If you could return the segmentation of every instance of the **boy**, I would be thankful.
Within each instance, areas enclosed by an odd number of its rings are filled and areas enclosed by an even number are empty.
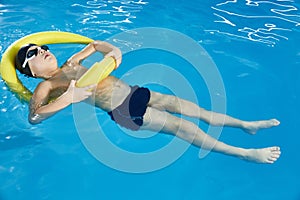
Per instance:
[[[279,125],[279,121],[275,119],[249,122],[240,120],[223,114],[208,111],[189,101],[171,95],[167,95],[152,91],[147,88],[135,86],[130,86],[124,82],[112,76],[109,76],[96,85],[92,85],[82,88],[75,87],[76,80],[88,70],[80,64],[81,62],[96,51],[103,53],[105,57],[112,56],[116,61],[116,68],[122,63],[122,55],[120,50],[116,47],[106,42],[100,41],[94,41],[88,45],[81,51],[77,53],[67,60],[64,65],[59,69],[56,58],[49,50],[47,46],[38,46],[34,44],[29,44],[21,47],[16,57],[16,67],[20,72],[28,76],[45,79],[36,88],[30,102],[30,108],[29,121],[33,124],[39,123],[59,111],[73,103],[81,102],[89,98],[94,97],[95,105],[108,113],[112,119],[122,126],[132,130],[148,130],[172,134],[197,146],[206,149],[212,148],[213,151],[237,157],[249,161],[260,163],[274,163],[280,156],[280,148],[275,146],[261,149],[246,149],[232,146],[216,140],[205,133],[195,124],[189,121],[177,117],[171,114],[177,113],[191,117],[197,118],[214,126],[227,126],[239,128],[250,134],[254,134],[259,130],[263,128],[268,128]],[[49,99],[56,99],[50,102]]]

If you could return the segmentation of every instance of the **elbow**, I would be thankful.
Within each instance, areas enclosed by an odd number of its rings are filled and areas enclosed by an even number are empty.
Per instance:
[[[95,40],[90,43],[94,46],[101,45],[101,46],[104,45],[109,44],[107,42],[99,40]]]
[[[104,41],[97,40],[93,40],[95,41],[91,42],[91,45],[95,48],[93,49],[97,50],[106,43],[102,42]]]
[[[30,114],[28,118],[29,123],[33,125],[35,125],[41,123],[43,120],[42,116],[38,114]]]

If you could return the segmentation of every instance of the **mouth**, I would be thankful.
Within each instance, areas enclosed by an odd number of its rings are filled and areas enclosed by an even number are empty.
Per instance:
[[[45,54],[44,59],[45,59],[51,55]]]

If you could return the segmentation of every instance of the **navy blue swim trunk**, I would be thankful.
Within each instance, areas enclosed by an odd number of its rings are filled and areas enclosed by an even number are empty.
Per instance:
[[[138,130],[143,124],[143,117],[146,111],[148,102],[149,102],[150,98],[150,92],[148,88],[133,86],[130,93],[123,102],[123,103],[113,110],[107,113],[110,115],[111,119],[123,127],[133,130]]]

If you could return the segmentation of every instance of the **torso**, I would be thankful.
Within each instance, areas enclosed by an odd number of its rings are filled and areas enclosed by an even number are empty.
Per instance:
[[[130,86],[117,78],[112,76],[108,76],[108,77],[102,80],[98,85],[95,92],[95,102],[96,106],[106,111],[110,111],[112,110],[122,103],[130,92]],[[50,98],[56,98],[63,94],[67,89],[69,85],[71,80],[78,80],[88,69],[80,65],[69,66],[65,64],[62,68],[62,73],[58,76],[48,79],[52,84],[53,89],[50,94],[49,93]]]

